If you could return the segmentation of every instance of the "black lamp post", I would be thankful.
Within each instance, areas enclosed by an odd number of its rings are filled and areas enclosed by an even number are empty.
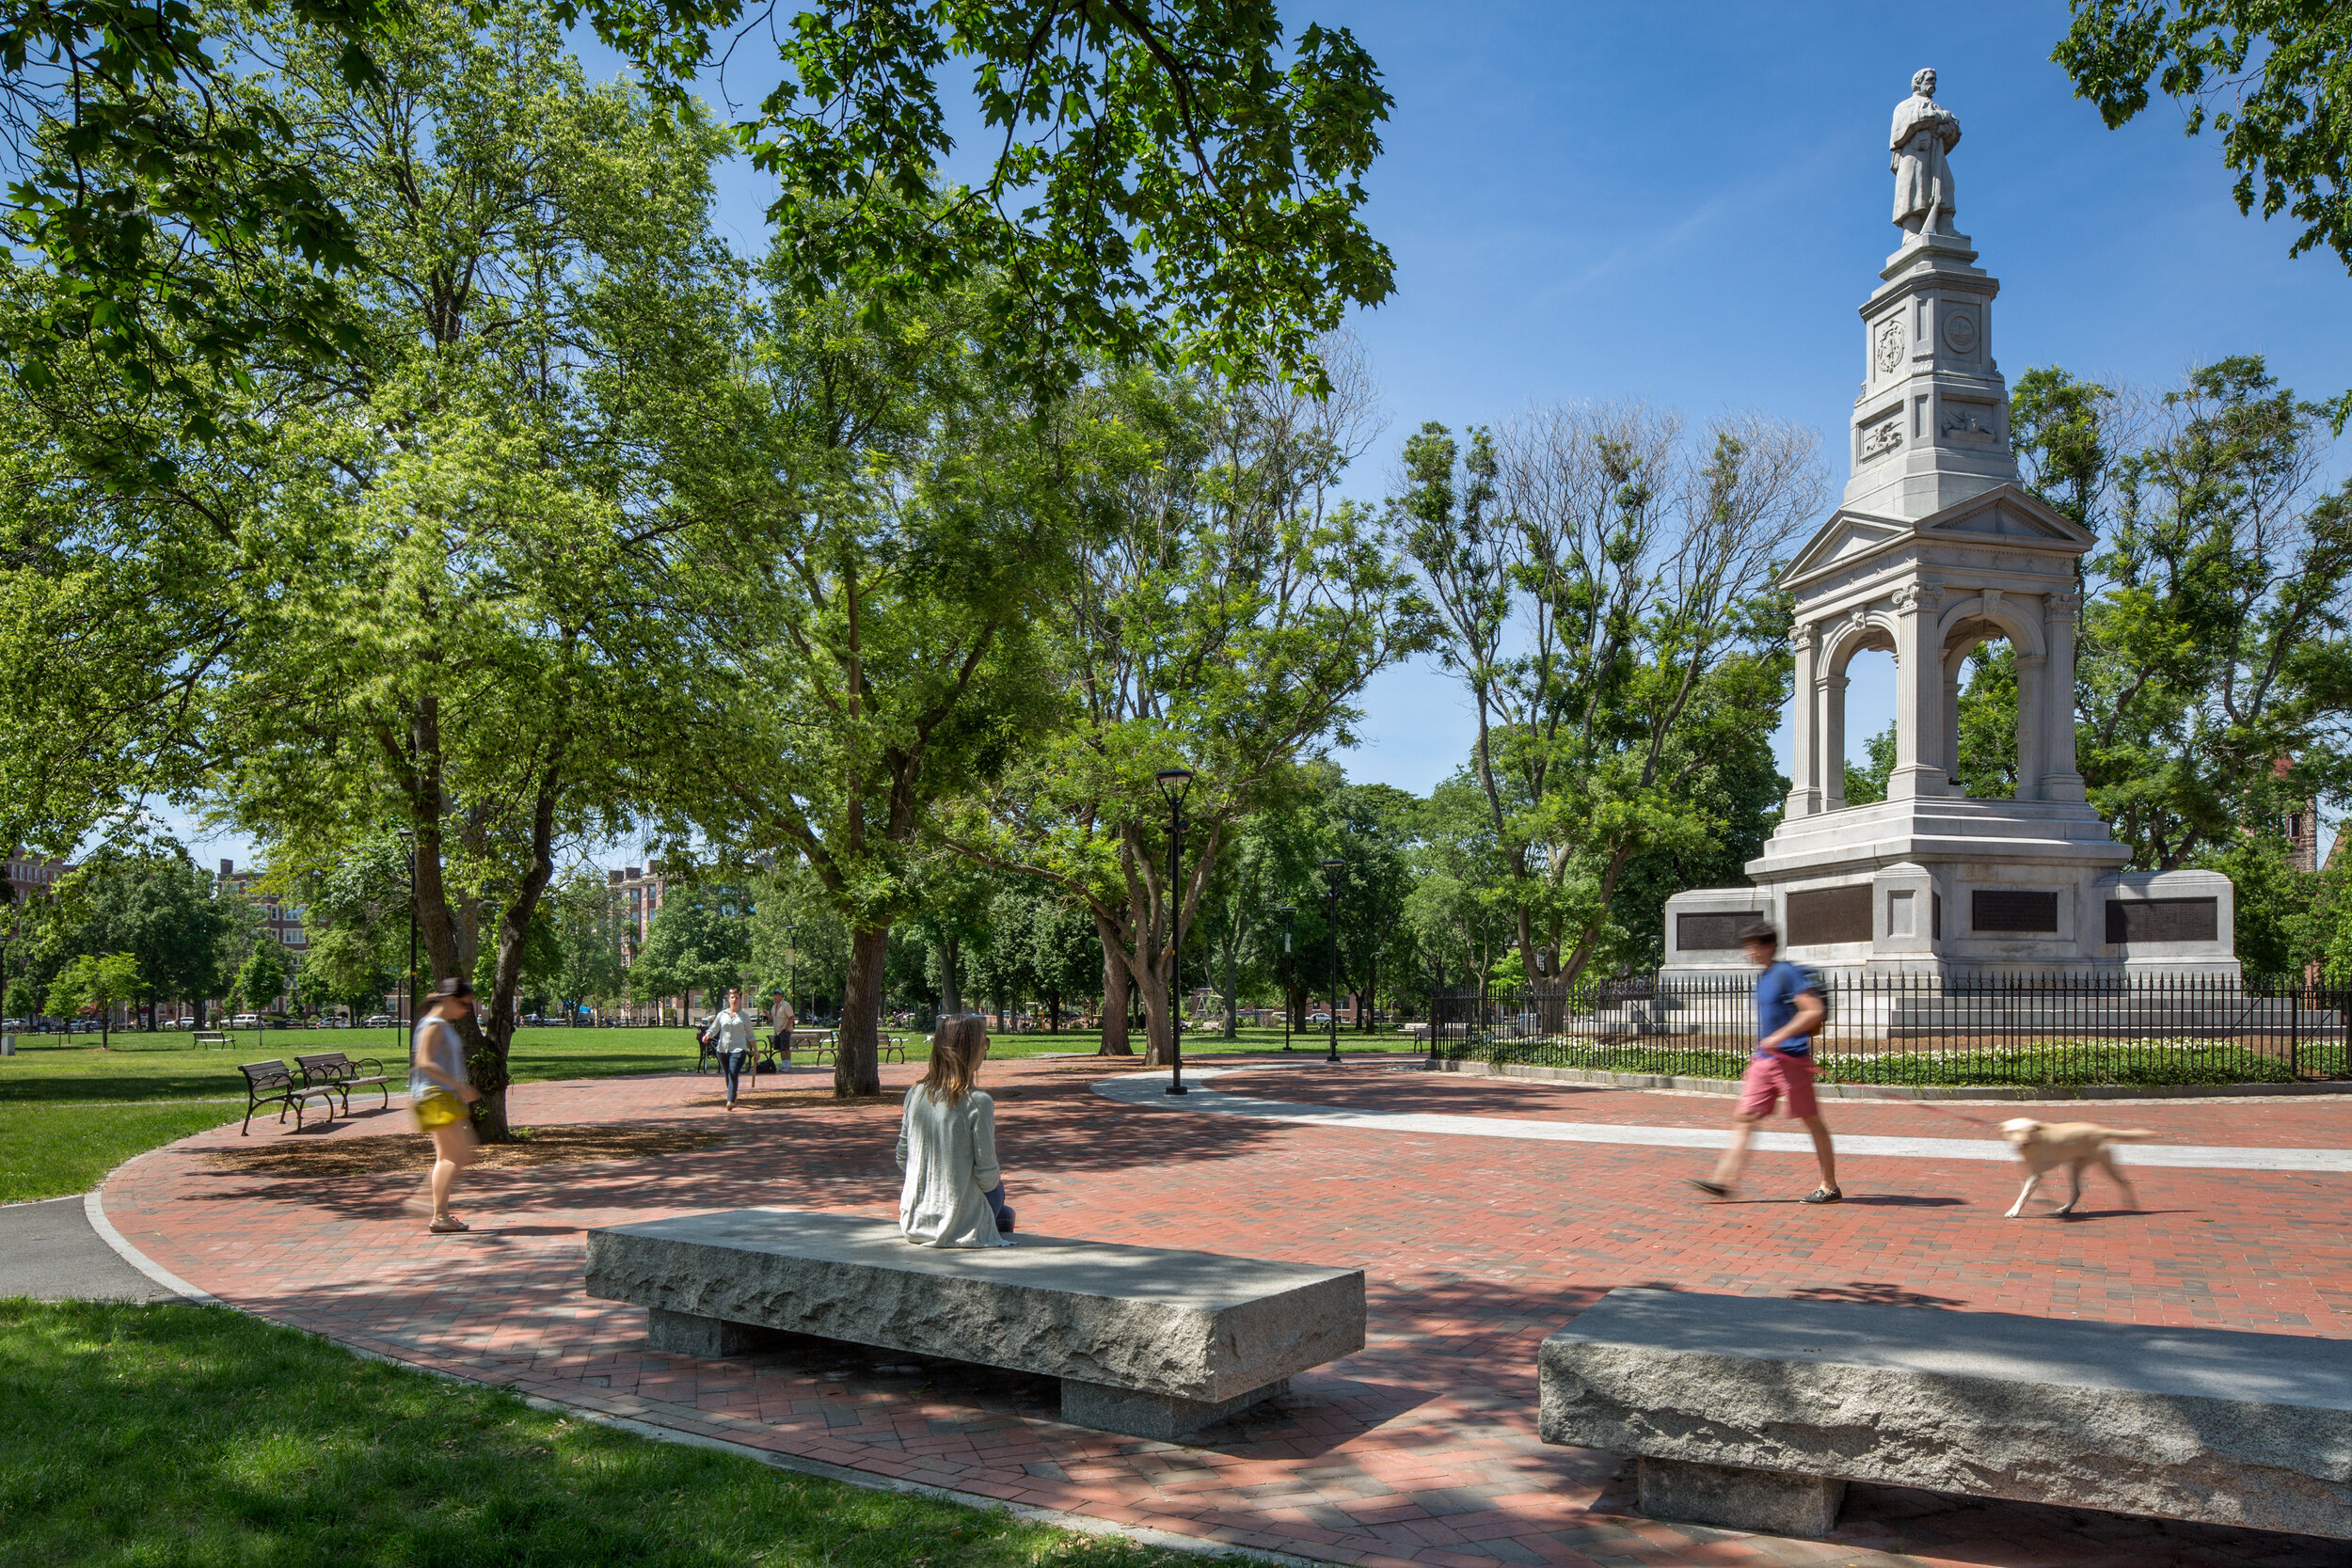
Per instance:
[[[1284,1053],[1292,1052],[1292,1020],[1289,1006],[1289,998],[1295,987],[1293,969],[1293,938],[1296,907],[1283,907],[1275,911],[1281,915],[1285,924],[1284,943],[1283,987],[1281,1008],[1284,1022]]]
[[[1181,1043],[1182,1021],[1178,1014],[1181,975],[1181,952],[1184,897],[1182,880],[1183,801],[1194,777],[1192,770],[1178,768],[1163,769],[1155,773],[1155,782],[1170,808],[1170,847],[1168,891],[1171,927],[1170,957],[1167,1004],[1171,1032],[1171,1081],[1165,1093],[1177,1096],[1188,1092],[1182,1081]]]
[[[1326,876],[1327,912],[1327,919],[1329,987],[1327,1008],[1328,1048],[1327,1062],[1337,1064],[1341,1059],[1337,1045],[1337,988],[1339,981],[1337,952],[1337,918],[1338,873],[1344,868],[1344,861],[1334,858],[1321,862]]]

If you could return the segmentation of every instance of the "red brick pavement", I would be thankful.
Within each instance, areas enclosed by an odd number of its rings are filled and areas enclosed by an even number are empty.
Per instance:
[[[892,1105],[714,1112],[706,1083],[681,1077],[525,1085],[513,1093],[519,1121],[724,1125],[728,1143],[654,1160],[469,1172],[460,1193],[474,1233],[431,1238],[400,1207],[413,1178],[262,1178],[210,1168],[205,1153],[239,1141],[233,1127],[180,1143],[117,1172],[103,1193],[112,1224],[161,1266],[235,1305],[386,1355],[603,1412],[803,1459],[1133,1525],[1343,1562],[1693,1564],[2295,1565],[2344,1561],[2338,1544],[1857,1486],[1836,1535],[1818,1544],[1657,1523],[1632,1513],[1617,1461],[1534,1440],[1535,1343],[1608,1289],[1626,1283],[2338,1336],[2352,1331],[2352,1268],[2342,1211],[2346,1177],[2146,1168],[2137,1180],[2149,1212],[2004,1223],[2012,1178],[2006,1166],[1956,1161],[1852,1160],[1844,1208],[1804,1208],[1805,1156],[1759,1154],[1753,1202],[1708,1206],[1677,1185],[1705,1156],[1683,1150],[1392,1133],[1128,1109],[1089,1092],[1097,1064],[992,1063],[1003,1152],[1025,1230],[1367,1268],[1373,1314],[1365,1351],[1294,1382],[1292,1394],[1177,1448],[1061,1425],[1049,1381],[814,1343],[728,1362],[650,1354],[641,1311],[580,1294],[583,1227],[751,1203],[887,1213],[896,1196]],[[1556,1119],[1720,1120],[1719,1101],[1406,1076],[1359,1061],[1253,1073],[1249,1087],[1288,1099],[1332,1092],[1371,1106],[1531,1114],[1531,1091]],[[2244,1102],[2175,1108],[2178,1135],[2210,1143],[2288,1142],[2275,1117],[2313,1109]],[[1867,1107],[1888,1132],[1976,1135],[1907,1107]],[[340,1138],[405,1133],[398,1110],[310,1132],[253,1135]]]

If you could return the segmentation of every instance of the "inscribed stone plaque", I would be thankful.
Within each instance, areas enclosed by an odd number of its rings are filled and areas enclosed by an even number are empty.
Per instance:
[[[1786,939],[1790,945],[1811,945],[1840,942],[1867,942],[1872,939],[1873,896],[1870,883],[1790,893],[1788,897]]]
[[[1973,891],[1971,923],[1976,932],[2053,934],[2058,931],[2058,895],[2054,892],[1995,889]]]
[[[1755,914],[1741,911],[1681,913],[1677,916],[1676,948],[1680,952],[1736,950],[1740,947],[1738,933],[1745,926],[1757,918]]]
[[[2109,899],[2106,904],[2106,941],[2110,943],[2154,942],[2214,942],[2217,940],[2217,898]]]

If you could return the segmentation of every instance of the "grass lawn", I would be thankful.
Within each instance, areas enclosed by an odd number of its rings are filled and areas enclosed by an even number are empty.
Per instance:
[[[88,1190],[112,1167],[138,1154],[242,1116],[243,1097],[232,1102],[157,1104],[135,1101],[90,1104],[0,1103],[0,1205],[69,1195]]]
[[[215,1307],[19,1301],[0,1305],[0,1563],[268,1568],[356,1565],[508,1568],[698,1568],[757,1564],[977,1568],[1050,1563],[1080,1568],[1190,1568],[1200,1558],[1019,1521],[1009,1515],[794,1475],[735,1455],[644,1439],[527,1406],[519,1398],[358,1359],[323,1340]]]

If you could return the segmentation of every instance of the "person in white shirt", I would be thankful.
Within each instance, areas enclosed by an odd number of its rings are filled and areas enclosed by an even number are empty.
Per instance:
[[[1009,1245],[1015,1215],[1005,1204],[1003,1179],[993,1141],[993,1100],[974,1084],[988,1045],[985,1019],[974,1014],[944,1018],[935,1033],[925,1077],[907,1091],[895,1159],[905,1174],[899,1213],[902,1232],[911,1243],[939,1247],[970,1248]]]
[[[740,990],[730,990],[725,1007],[711,1019],[707,1027],[709,1041],[724,1074],[726,1085],[726,1109],[731,1112],[736,1106],[740,1074],[746,1061],[753,1053],[755,1028],[752,1019],[742,1009]],[[756,1085],[756,1064],[753,1069],[755,1089]]]
[[[436,1159],[427,1181],[432,1215],[427,1228],[434,1233],[463,1232],[469,1227],[449,1212],[451,1191],[457,1171],[472,1162],[478,1142],[467,1106],[481,1097],[467,1076],[464,1041],[453,1025],[474,1008],[474,991],[467,980],[456,978],[441,981],[413,1036],[409,1081],[412,1112],[419,1126],[434,1142]]]

